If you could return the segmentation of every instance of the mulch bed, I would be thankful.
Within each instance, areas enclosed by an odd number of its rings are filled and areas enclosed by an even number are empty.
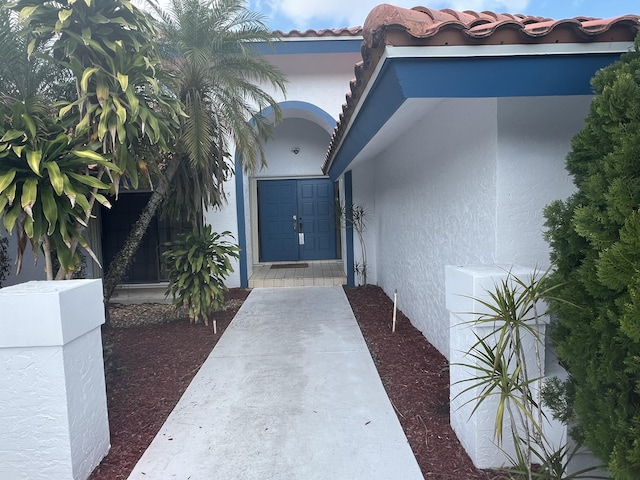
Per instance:
[[[167,305],[150,305],[112,306],[109,313],[113,327],[104,331],[103,338],[109,358],[107,366],[107,393],[112,447],[108,455],[91,475],[90,480],[119,480],[127,477],[166,419],[248,294],[246,289],[230,289],[228,309],[216,313],[218,335],[213,335],[211,326],[190,324],[184,314]],[[490,480],[502,478],[497,472],[476,470],[449,425],[449,379],[446,359],[414,328],[402,313],[398,312],[396,333],[391,333],[392,302],[379,287],[369,286],[365,288],[344,288],[382,379],[422,471],[425,479]]]
[[[186,312],[181,312],[169,305],[150,304],[136,305],[112,305],[109,314],[113,327],[103,331],[103,342],[106,351],[110,351],[106,367],[108,412],[110,425],[111,448],[108,454],[90,476],[88,480],[118,480],[127,478],[137,462],[153,439],[249,293],[246,289],[230,289],[227,298],[228,309],[215,313],[218,334],[213,336],[212,325],[190,324]]]
[[[388,395],[393,405],[423,474],[426,479],[486,480],[502,479],[503,475],[493,471],[476,469],[449,424],[449,372],[447,359],[434,348],[401,311],[397,311],[396,332],[392,333],[393,302],[380,287],[369,286],[344,289]]]

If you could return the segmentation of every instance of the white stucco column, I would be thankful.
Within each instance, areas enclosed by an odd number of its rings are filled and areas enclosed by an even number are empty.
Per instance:
[[[14,480],[25,479],[86,479],[109,450],[110,444],[100,326],[104,323],[104,313],[101,280],[74,280],[29,282],[0,290],[0,477]]]
[[[495,291],[495,287],[512,276],[527,282],[537,273],[534,269],[513,265],[475,265],[462,267],[447,266],[445,273],[446,305],[450,313],[450,424],[477,468],[495,468],[509,465],[509,461],[502,450],[497,447],[494,438],[495,421],[498,397],[494,396],[487,400],[472,414],[477,402],[473,399],[481,393],[482,387],[474,387],[470,391],[462,393],[465,389],[474,385],[473,381],[468,382],[464,380],[478,376],[479,372],[464,365],[479,364],[477,360],[466,354],[477,341],[477,337],[484,338],[498,327],[491,324],[479,325],[472,322],[489,311],[480,301],[492,303],[488,291]],[[534,347],[535,341],[531,334],[526,334],[522,336],[525,344],[527,369],[532,377],[538,377]],[[545,327],[548,322],[548,317],[542,316],[538,331],[541,342],[539,356],[544,376],[545,355],[544,342]],[[503,427],[503,443],[500,447],[510,455],[514,455],[507,415]],[[556,435],[550,425],[544,425],[550,440],[556,444]],[[540,312],[544,313],[545,306],[540,305]]]

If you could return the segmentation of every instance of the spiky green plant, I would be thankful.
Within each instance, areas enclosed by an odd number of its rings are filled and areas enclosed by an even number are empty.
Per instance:
[[[231,258],[239,258],[239,247],[223,238],[231,236],[230,232],[217,233],[213,232],[210,225],[205,225],[201,231],[195,228],[189,233],[181,235],[178,239],[162,245],[167,249],[162,255],[164,271],[170,281],[166,294],[172,294],[174,306],[183,306],[187,308],[192,322],[202,321],[208,326],[211,313],[221,308],[224,302],[224,295],[227,290],[224,282],[226,277],[233,272]]]
[[[334,206],[336,222],[339,228],[351,228],[355,231],[359,242],[361,254],[360,260],[354,263],[354,272],[360,280],[360,284],[366,286],[368,281],[367,278],[368,272],[367,253],[364,235],[368,225],[370,213],[366,207],[360,204],[356,203],[349,205],[344,205],[337,201]]]
[[[543,478],[548,480],[582,478],[595,478],[582,476],[591,468],[570,475],[566,473],[567,464],[573,454],[565,445],[556,450],[545,437],[546,416],[543,411],[542,394],[542,384],[544,377],[542,354],[544,347],[542,316],[546,313],[539,308],[553,295],[558,286],[549,286],[547,281],[550,271],[542,272],[536,271],[528,278],[520,278],[510,273],[491,290],[487,291],[488,299],[473,298],[485,309],[485,313],[474,314],[477,318],[470,322],[477,327],[489,327],[489,332],[482,335],[475,334],[476,341],[466,354],[472,361],[461,365],[476,374],[457,383],[468,385],[457,396],[479,389],[479,393],[466,402],[474,403],[472,416],[481,405],[494,397],[498,398],[494,424],[494,435],[498,447],[502,448],[506,430],[510,434],[516,456],[509,457],[513,465],[508,471],[514,478],[531,480]],[[531,346],[534,359],[526,358]]]

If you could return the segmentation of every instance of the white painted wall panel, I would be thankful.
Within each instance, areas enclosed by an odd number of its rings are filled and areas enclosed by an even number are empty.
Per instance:
[[[571,147],[570,143],[573,136],[582,129],[592,96],[571,97],[521,98],[504,98],[498,100],[498,173],[497,196],[498,201],[497,218],[497,261],[545,268],[549,263],[549,248],[543,237],[544,226],[543,208],[554,200],[567,198],[573,191],[573,184],[565,169],[565,158]]]
[[[397,288],[399,307],[443,354],[448,355],[449,343],[449,315],[445,308],[444,269],[446,264],[492,263],[495,250],[496,163],[497,132],[495,99],[451,99],[438,104],[427,117],[417,122],[372,162],[364,163],[363,168],[375,170],[375,201],[377,225],[376,269],[378,283],[390,296]]]
[[[353,171],[353,204],[364,208],[365,212],[366,227],[363,234],[367,259],[367,283],[372,284],[377,284],[377,241],[378,221],[376,209],[376,190],[375,185],[376,177],[376,173],[369,164],[363,164],[356,167]],[[354,229],[354,260],[361,263],[362,257],[362,251],[357,234]],[[355,281],[357,285],[359,281],[358,275],[355,275]]]
[[[100,280],[70,280],[72,281],[30,282],[0,290],[0,414],[0,479],[86,479],[109,450],[109,430],[100,325],[104,324],[104,311],[102,307],[102,284]]]
[[[221,208],[210,209],[204,212],[204,222],[211,225],[213,230],[220,233],[228,231],[233,235],[233,239],[227,238],[227,240],[237,244],[239,240],[238,235],[238,227],[236,209],[236,204],[237,196],[235,186],[235,178],[232,177],[230,180],[224,183],[224,189],[226,196],[226,204]],[[240,281],[239,262],[235,260],[231,260],[234,271],[227,279],[225,283],[229,287],[236,287],[240,286]]]
[[[275,137],[265,144],[265,154],[267,167],[255,173],[255,178],[313,176],[323,176],[321,167],[325,157],[330,138],[329,133],[319,126],[311,121],[297,118],[287,118],[274,128]],[[297,154],[292,151],[294,147],[300,148]]]
[[[287,75],[288,81],[286,95],[286,100],[307,102],[317,106],[330,114],[333,118],[337,119],[345,102],[345,95],[350,91],[349,82],[355,78],[354,68],[356,64],[362,60],[359,52],[354,53],[295,55],[280,55],[266,57]],[[274,93],[275,98],[279,100],[284,99],[282,94]],[[264,89],[271,89],[269,85]]]

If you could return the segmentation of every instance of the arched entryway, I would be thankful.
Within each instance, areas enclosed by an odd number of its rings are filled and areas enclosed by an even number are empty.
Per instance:
[[[267,167],[251,174],[236,177],[236,191],[238,195],[238,210],[239,240],[243,250],[241,261],[241,283],[247,287],[253,270],[264,269],[266,264],[322,261],[340,263],[341,251],[341,233],[335,221],[335,207],[338,191],[333,182],[323,174],[321,168],[335,122],[326,112],[310,104],[302,102],[282,102],[283,121],[274,128],[274,138],[264,145]],[[240,165],[236,165],[236,172],[240,172]]]

